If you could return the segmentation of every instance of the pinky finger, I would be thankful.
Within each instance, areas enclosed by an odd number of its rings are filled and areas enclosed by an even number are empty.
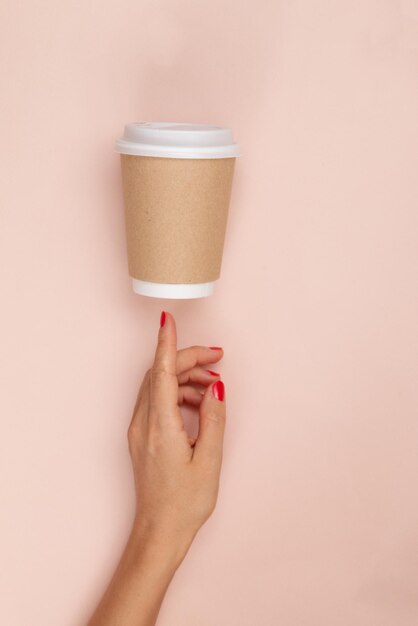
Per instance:
[[[186,385],[180,385],[178,389],[178,404],[180,405],[185,404],[189,404],[193,406],[200,406],[203,398],[202,394],[199,390],[192,386]]]

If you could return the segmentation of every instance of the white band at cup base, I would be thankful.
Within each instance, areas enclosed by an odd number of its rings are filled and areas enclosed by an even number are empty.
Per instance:
[[[212,295],[214,291],[215,282],[201,283],[192,283],[188,284],[172,283],[171,284],[151,282],[144,281],[132,278],[133,291],[137,294],[147,296],[158,298],[183,299],[206,297]]]

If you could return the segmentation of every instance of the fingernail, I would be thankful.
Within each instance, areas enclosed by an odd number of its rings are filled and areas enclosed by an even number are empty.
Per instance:
[[[223,350],[221,349],[223,348],[219,347],[210,346],[209,348],[213,350]]]
[[[225,392],[224,384],[221,380],[217,380],[214,384],[212,388],[214,397],[218,400],[223,401],[224,397],[224,390]]]
[[[207,372],[208,372],[213,376],[220,376],[220,374],[216,372],[211,370],[207,370]]]
[[[165,323],[166,319],[166,315],[165,311],[162,311],[160,319],[160,327],[163,327]]]

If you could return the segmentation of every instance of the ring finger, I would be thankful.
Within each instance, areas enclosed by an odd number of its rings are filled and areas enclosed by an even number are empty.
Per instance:
[[[178,405],[187,404],[198,407],[201,403],[203,398],[203,394],[196,388],[190,385],[180,385],[178,391]]]

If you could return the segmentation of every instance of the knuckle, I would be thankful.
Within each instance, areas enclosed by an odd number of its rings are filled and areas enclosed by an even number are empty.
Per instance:
[[[191,364],[191,367],[195,367],[198,363],[199,358],[199,354],[201,351],[201,346],[200,346],[196,344],[191,346],[187,349],[190,351],[193,360]]]
[[[131,424],[127,429],[127,433],[128,447],[131,454],[138,449],[138,447],[140,443],[140,438],[138,430],[135,426]]]
[[[177,376],[168,371],[162,367],[157,366],[152,368],[150,378],[151,400],[152,404],[152,398],[157,390],[163,389],[168,383],[171,378],[175,378],[177,383]]]
[[[161,385],[162,387],[166,379],[166,374],[165,370],[161,369],[153,368],[151,372],[150,381],[150,386],[151,392],[155,391],[155,389],[158,389]]]
[[[127,434],[128,440],[130,440],[136,438],[137,434],[137,430],[133,423],[131,423],[128,428],[127,430]]]
[[[150,374],[152,382],[153,381],[157,379],[164,378],[171,375],[165,367],[161,365],[154,365],[151,369]]]
[[[139,423],[135,420],[132,420],[127,430],[127,437],[129,440],[133,440],[138,441],[143,438],[142,437],[142,430]]]
[[[217,424],[223,424],[225,420],[225,416],[222,414],[212,410],[213,411],[208,411],[206,415],[206,419],[210,422],[213,422]]]
[[[206,521],[213,513],[216,507],[218,490],[218,487],[216,486],[211,494],[207,497],[201,501],[198,512],[203,521]]]

